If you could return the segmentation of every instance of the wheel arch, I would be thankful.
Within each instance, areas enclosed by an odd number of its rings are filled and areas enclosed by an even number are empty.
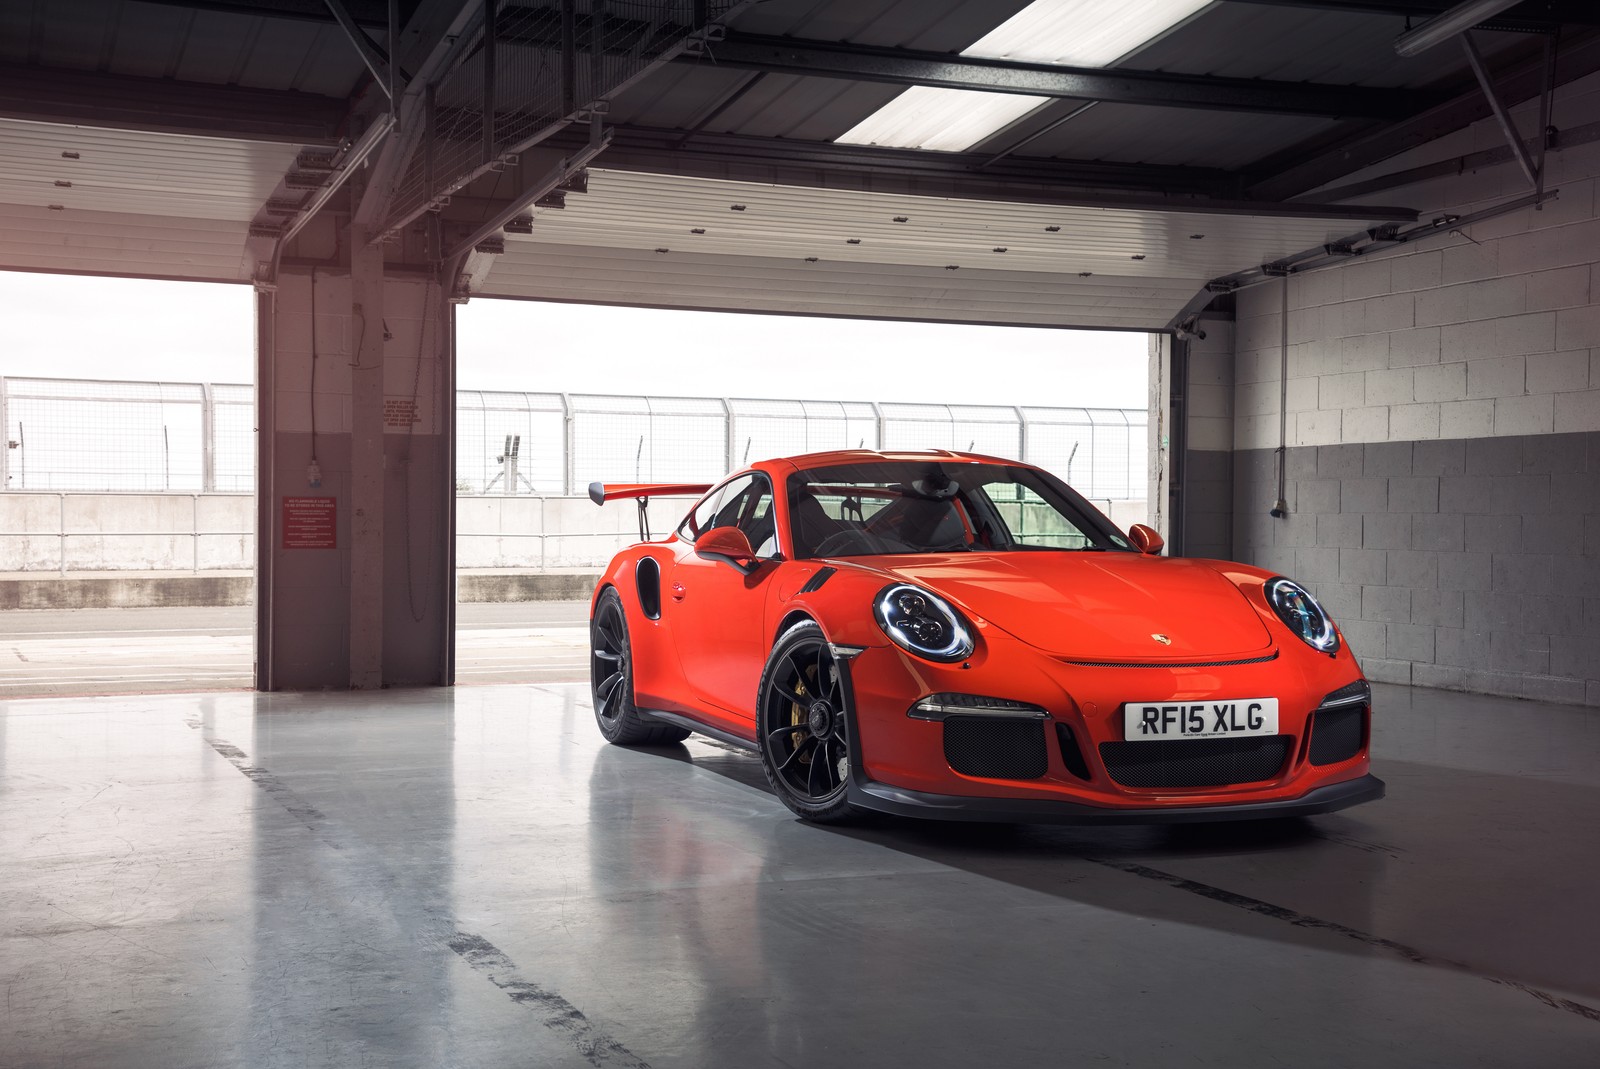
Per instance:
[[[817,624],[824,632],[825,637],[827,632],[813,612],[806,608],[795,608],[786,612],[770,637],[769,648],[777,642],[780,637],[797,624],[803,621],[809,621]]]

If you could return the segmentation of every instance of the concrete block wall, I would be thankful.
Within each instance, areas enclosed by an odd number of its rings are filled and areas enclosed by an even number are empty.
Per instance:
[[[1183,554],[1190,557],[1231,558],[1233,543],[1233,505],[1234,361],[1235,327],[1232,323],[1208,321],[1202,325],[1207,337],[1187,342],[1185,473],[1181,504],[1183,511]]]
[[[1600,144],[1552,152],[1547,180],[1558,200],[1460,228],[1410,248],[1289,279],[1287,519],[1267,516],[1276,494],[1281,281],[1240,291],[1234,366],[1234,551],[1239,557],[1305,580],[1337,618],[1372,679],[1600,705],[1600,207],[1596,198]],[[1371,200],[1422,205],[1426,216],[1463,215],[1528,191],[1516,166],[1498,167],[1376,195]],[[1383,173],[1498,144],[1499,129],[1485,123],[1366,172]],[[1600,120],[1600,76],[1564,87],[1554,110],[1558,127]],[[1531,133],[1529,105],[1517,115]]]

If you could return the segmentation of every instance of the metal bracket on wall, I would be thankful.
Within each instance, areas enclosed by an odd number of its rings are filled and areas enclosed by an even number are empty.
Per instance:
[[[1540,193],[1532,193],[1464,215],[1444,214],[1408,227],[1377,226],[1340,240],[1315,247],[1270,263],[1211,280],[1169,321],[1165,330],[1181,334],[1218,295],[1260,284],[1270,279],[1322,269],[1444,234],[1527,207],[1538,207],[1541,202],[1556,197],[1560,189],[1551,189]]]
[[[1512,117],[1499,96],[1481,53],[1469,30],[1460,34],[1463,51],[1494,116],[1516,159],[1536,194],[1542,193],[1543,180],[1543,147],[1546,137],[1544,130],[1548,123],[1547,117],[1542,121],[1539,139],[1541,159],[1539,166],[1534,163]],[[1541,114],[1548,117],[1552,88],[1555,51],[1552,37],[1546,41],[1546,74],[1541,104]]]

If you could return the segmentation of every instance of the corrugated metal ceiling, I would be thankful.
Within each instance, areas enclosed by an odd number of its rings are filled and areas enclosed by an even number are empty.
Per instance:
[[[485,294],[598,301],[647,290],[653,303],[711,308],[752,287],[784,310],[818,311],[822,305],[856,315],[887,314],[870,303],[884,291],[909,287],[920,295],[911,307],[934,318],[982,319],[971,303],[993,277],[1017,277],[1040,287],[999,301],[1011,312],[1026,307],[1028,322],[1049,325],[1158,328],[1206,282],[1238,263],[1262,263],[1349,234],[1350,220],[1295,219],[988,202],[788,187],[592,170],[588,194],[567,198],[567,208],[540,213],[531,239],[513,239],[488,276]],[[628,279],[608,286],[600,273],[606,266],[621,267]],[[719,298],[710,281],[718,262],[725,264]],[[950,294],[949,306],[940,310],[934,292]]]
[[[1458,50],[1439,48],[1407,61],[1396,58],[1391,42],[1404,26],[1402,18],[1249,4],[1216,3],[1119,64],[1130,68],[1189,74],[1412,89],[1470,76]],[[713,132],[831,142],[900,93],[896,86],[783,75],[761,75],[716,69],[714,46],[697,67],[674,66],[622,94],[613,105],[614,121],[652,127]],[[1050,136],[1028,144],[1023,155],[1054,158],[1171,163],[1232,169],[1272,155],[1331,129],[1333,122],[1286,116],[1245,116],[1237,113],[1149,108],[1124,113],[1102,105],[1066,122]],[[955,6],[962,18],[951,17],[951,0],[936,4],[874,3],[850,8],[834,3],[758,5],[738,15],[733,24],[739,31],[953,52],[968,46],[1023,5],[1014,3]],[[1057,101],[974,149],[979,152],[1001,150],[1074,109],[1079,101]],[[1490,58],[1519,44],[1518,34],[1479,34],[1481,48]],[[981,9],[987,25],[971,15]]]
[[[333,24],[128,0],[51,0],[47,3],[8,2],[0,3],[0,62],[252,88],[295,90],[338,98],[347,97],[365,76],[365,69],[342,30]]]
[[[277,144],[120,131],[0,119],[0,144],[4,144],[5,165],[0,168],[0,202],[38,207],[60,204],[64,218],[81,211],[112,212],[131,215],[249,222],[296,158],[296,147]]]
[[[235,221],[136,215],[88,211],[62,212],[0,201],[0,267],[23,270],[219,281],[245,281],[250,275],[244,253],[247,224]]]
[[[633,298],[648,303],[939,318],[1157,328],[1208,279],[1358,230],[1353,223],[956,201],[596,171],[588,195],[570,197],[567,211],[542,213],[534,240],[513,239],[489,276],[489,293],[580,300]],[[244,227],[294,161],[294,147],[14,122],[0,122],[0,264],[213,278],[243,278]],[[217,9],[227,6],[119,0],[0,1],[0,63],[195,83],[296,91],[345,100],[369,79],[352,45],[334,23]],[[1410,62],[1394,58],[1397,19],[1218,2],[1125,61],[1129,67],[1182,73],[1411,88],[1463,75],[1456,51],[1442,48]],[[718,69],[714,45],[700,62],[670,64],[614,99],[609,118],[614,124],[829,143],[900,92],[894,85]],[[1237,170],[1334,129],[1332,120],[1100,104],[1025,145],[1022,156]],[[948,52],[964,49],[1025,5],[1024,0],[776,0],[742,9],[733,24],[741,32]],[[977,148],[999,152],[1078,107],[1058,100]],[[1491,57],[1519,41],[1502,33],[1481,40]],[[518,0],[517,6],[547,6],[548,0]],[[80,153],[69,169],[62,151]]]
[[[888,268],[879,264],[833,263],[825,269],[793,259],[717,256],[693,252],[664,257],[645,251],[511,241],[506,254],[498,258],[484,294],[490,296],[702,309],[1045,326],[1085,325],[1116,329],[1149,330],[1165,322],[1194,292],[1188,280],[1105,278],[1064,285],[1060,274],[917,267]]]

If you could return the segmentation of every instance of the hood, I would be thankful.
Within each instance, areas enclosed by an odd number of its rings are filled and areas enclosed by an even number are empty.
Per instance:
[[[1225,659],[1262,653],[1274,643],[1259,614],[1231,581],[1198,561],[1107,551],[1101,552],[1012,552],[996,554],[961,553],[935,556],[856,558],[851,563],[867,564],[889,577],[920,585],[953,599],[969,613],[1050,654],[1084,660],[1147,661]],[[1161,643],[1153,634],[1166,635],[1171,645]]]

